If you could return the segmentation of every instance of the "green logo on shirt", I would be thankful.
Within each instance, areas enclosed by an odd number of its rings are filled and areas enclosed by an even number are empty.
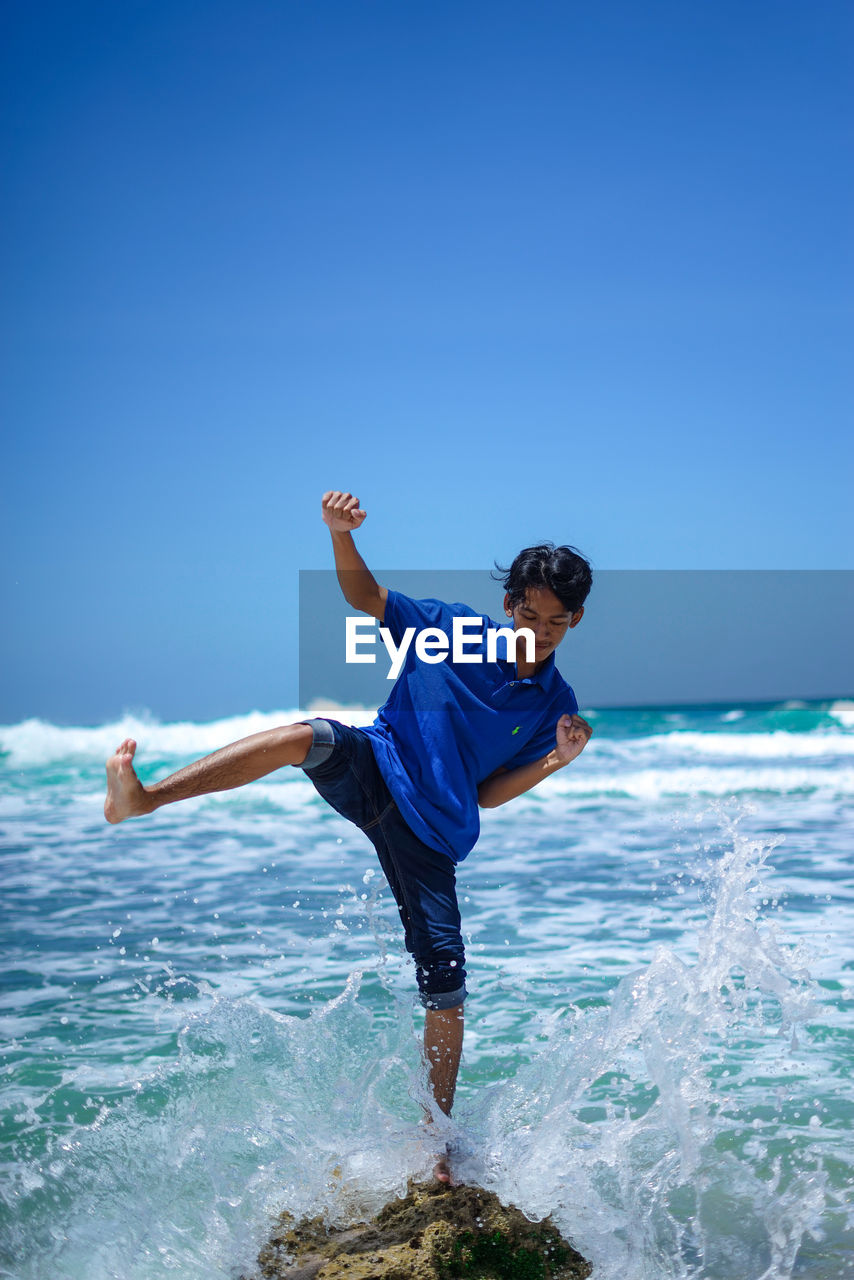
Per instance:
[[[521,726],[516,726],[512,731],[511,736],[512,736],[519,732]]]

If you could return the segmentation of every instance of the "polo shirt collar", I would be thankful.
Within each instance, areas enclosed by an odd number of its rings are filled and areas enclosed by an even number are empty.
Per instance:
[[[539,669],[526,679],[538,684],[545,689],[552,683],[555,672],[555,656],[553,651],[542,664]]]
[[[508,682],[531,684],[539,684],[545,691],[552,683],[556,673],[554,652],[552,652],[537,671],[526,677],[518,677],[516,664],[502,660],[502,665],[507,673]]]

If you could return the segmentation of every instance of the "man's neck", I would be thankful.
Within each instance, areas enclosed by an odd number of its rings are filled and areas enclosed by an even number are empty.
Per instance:
[[[531,663],[519,658],[516,663],[516,671],[517,679],[525,679],[530,677],[539,672],[544,665],[549,659],[547,658],[539,662]]]

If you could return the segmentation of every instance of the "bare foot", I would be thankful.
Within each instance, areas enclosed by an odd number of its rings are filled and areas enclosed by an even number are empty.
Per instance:
[[[107,781],[107,794],[104,806],[104,814],[107,821],[115,825],[127,818],[152,812],[153,806],[136,774],[132,763],[137,744],[133,739],[125,739],[116,752],[106,763]]]
[[[433,1175],[437,1183],[443,1183],[448,1187],[458,1187],[459,1183],[451,1171],[451,1152],[447,1146],[443,1148],[439,1148],[433,1169]]]

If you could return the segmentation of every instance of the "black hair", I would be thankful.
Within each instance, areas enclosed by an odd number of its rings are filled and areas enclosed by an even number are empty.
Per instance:
[[[581,608],[592,586],[592,571],[589,563],[576,549],[566,545],[557,546],[549,542],[523,549],[514,559],[508,570],[495,563],[501,579],[513,609],[524,601],[528,588],[549,588],[569,613],[574,613]]]

